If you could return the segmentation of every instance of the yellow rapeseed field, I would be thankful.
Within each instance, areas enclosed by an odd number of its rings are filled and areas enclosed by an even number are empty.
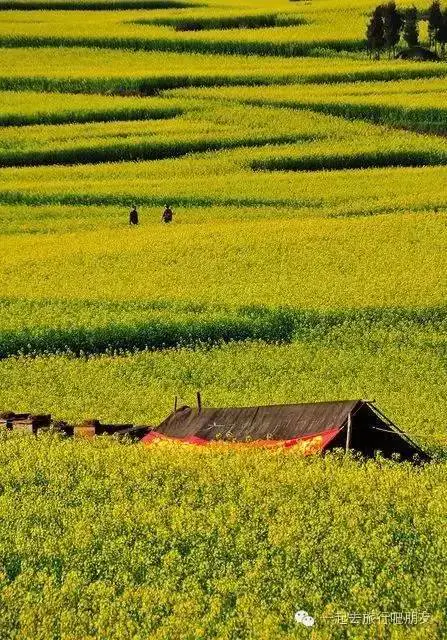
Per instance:
[[[199,389],[205,405],[220,407],[353,399],[372,399],[434,458],[420,468],[378,456],[369,462],[341,451],[308,459],[285,451],[206,449],[172,444],[150,447],[111,438],[69,439],[50,432],[34,437],[0,430],[0,640],[379,640],[443,640],[446,636],[446,558],[447,266],[447,61],[400,60],[384,50],[377,61],[366,52],[365,33],[375,3],[370,0],[265,0],[115,0],[1,0],[0,15],[0,411],[51,413],[55,419],[77,423],[86,418],[156,426],[178,404],[192,404]],[[428,46],[427,2],[416,0],[420,45]],[[311,629],[294,617],[301,610],[315,618]],[[129,227],[129,207],[138,206],[139,226]],[[173,223],[161,224],[164,205],[174,208]],[[401,0],[398,10],[411,8],[413,1]]]

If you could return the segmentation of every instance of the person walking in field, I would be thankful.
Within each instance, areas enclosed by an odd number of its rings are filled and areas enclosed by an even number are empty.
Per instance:
[[[167,223],[165,224],[172,222],[173,218],[173,212],[169,205],[165,205],[165,209],[162,215],[162,222]]]
[[[130,211],[129,216],[129,225],[131,226],[140,224],[139,223],[139,218],[138,211],[135,205],[133,205]]]

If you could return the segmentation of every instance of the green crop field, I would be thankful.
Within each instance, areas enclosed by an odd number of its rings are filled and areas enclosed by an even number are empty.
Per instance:
[[[0,0],[0,411],[51,413],[56,420],[76,424],[89,417],[107,422],[157,425],[172,409],[175,395],[181,404],[192,404],[199,389],[206,406],[243,406],[369,398],[434,458],[421,467],[377,457],[367,461],[342,452],[305,459],[291,452],[166,444],[150,447],[109,438],[69,439],[50,432],[33,437],[0,429],[0,640],[420,640],[444,640],[447,636],[447,508],[447,59],[438,45],[439,61],[403,60],[383,50],[379,60],[366,51],[365,30],[376,3],[371,0],[45,0]],[[428,1],[416,0],[419,44],[428,47]],[[294,620],[299,609],[316,618],[311,629]],[[160,223],[166,202],[174,208],[173,224]],[[140,225],[128,226],[129,207],[138,205]],[[415,3],[404,0],[397,5],[404,12]]]

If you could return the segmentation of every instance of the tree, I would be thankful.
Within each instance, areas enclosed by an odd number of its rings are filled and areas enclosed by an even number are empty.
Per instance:
[[[392,53],[394,53],[396,47],[399,42],[403,23],[403,19],[401,14],[397,9],[394,0],[383,6],[384,37],[387,50],[390,58]]]
[[[403,37],[407,44],[409,48],[419,45],[418,13],[416,7],[411,7],[406,10],[404,16],[404,24]]]
[[[373,12],[366,31],[367,46],[370,56],[374,55],[376,59],[380,59],[380,54],[385,45],[383,6],[377,6]]]
[[[445,53],[447,44],[447,9],[444,9],[442,16],[442,21],[440,26],[437,32],[437,41],[439,42],[441,49],[441,53],[444,57]]]
[[[439,30],[442,29],[443,21],[443,15],[441,11],[440,2],[439,0],[433,0],[428,13],[428,28],[429,46],[437,48]]]

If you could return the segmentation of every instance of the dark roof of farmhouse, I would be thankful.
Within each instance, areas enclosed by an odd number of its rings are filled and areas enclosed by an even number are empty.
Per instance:
[[[174,411],[156,428],[156,432],[170,438],[187,440],[196,437],[203,441],[224,440],[239,442],[272,440],[290,442],[297,439],[321,435],[326,439],[322,442],[321,451],[339,447],[351,448],[367,456],[373,456],[376,450],[388,457],[398,453],[403,459],[411,460],[416,455],[423,461],[429,461],[429,456],[389,419],[380,410],[372,401],[356,399],[352,400],[246,407],[208,408],[184,406]]]
[[[414,60],[432,61],[436,61],[440,60],[439,55],[431,50],[421,46],[415,46],[406,49],[402,51],[397,54],[396,58]]]
[[[341,401],[246,407],[212,408],[199,408],[184,407],[173,413],[157,427],[157,431],[169,436],[182,437],[194,435],[206,439],[213,439],[221,437],[231,437],[238,440],[271,438],[277,440],[289,439],[294,437],[320,433],[333,428],[340,428],[346,423],[349,413],[353,413],[364,402],[360,400]]]

